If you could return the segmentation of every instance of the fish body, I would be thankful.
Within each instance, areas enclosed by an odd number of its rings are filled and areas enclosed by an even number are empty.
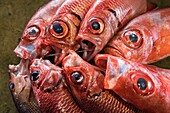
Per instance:
[[[84,111],[79,108],[79,107],[73,99],[69,91],[62,74],[62,70],[60,67],[56,66],[53,64],[48,60],[39,59],[34,59],[32,62],[31,66],[30,64],[30,71],[32,84],[34,95],[35,93],[35,97],[38,101],[38,104],[43,113],[84,113]]]
[[[32,59],[41,57],[45,55],[51,51],[52,51],[52,48],[45,42],[46,34],[46,29],[50,21],[50,20],[56,12],[57,10],[65,0],[53,0],[51,1],[39,9],[30,20],[25,28],[20,40],[20,41],[17,47],[15,48],[14,53],[18,55],[20,57],[24,59]]]
[[[80,47],[79,46],[76,41],[75,38],[77,35],[81,22],[89,9],[95,0],[66,0],[60,7],[57,11],[55,15],[50,22],[49,30],[48,34],[47,43],[52,46],[55,51],[55,57],[54,62],[57,64],[61,63],[61,60],[65,57],[69,50],[75,50]]]
[[[116,56],[123,57],[130,60],[146,64],[155,62],[167,57],[170,55],[170,49],[169,51],[170,45],[170,31],[169,33],[170,27],[170,8],[164,8],[166,9],[162,9],[151,11],[139,16],[132,20],[121,30],[119,32],[116,36],[112,38],[105,48],[104,53],[110,54]]]
[[[96,0],[96,2],[91,7],[85,16],[81,24],[80,29],[76,38],[77,41],[80,45],[79,51],[83,51],[83,53],[82,58],[88,61],[92,59],[97,53],[101,51],[111,38],[115,35],[117,31],[121,28],[129,21],[133,18],[147,11],[147,4],[146,0],[100,0]]]
[[[119,98],[119,96],[112,92],[104,89],[104,75],[102,74],[102,70],[97,67],[92,65],[85,61],[77,54],[73,51],[70,51],[69,55],[64,58],[62,63],[65,77],[67,83],[71,91],[70,91],[78,104],[85,112],[90,113],[119,113],[117,112],[124,113],[141,113],[143,112],[132,105],[126,102]]]
[[[97,55],[95,58],[95,61],[97,65],[103,69],[106,69],[104,84],[105,89],[111,90],[113,91],[123,99],[127,102],[128,102],[147,113],[169,113],[170,105],[170,88],[169,90],[170,84],[170,70],[159,68],[155,66],[146,65],[135,62],[130,60],[117,57],[110,55],[105,54],[101,55]]]
[[[17,108],[20,113],[41,113],[41,110],[40,110],[36,100],[31,89],[31,84],[28,67],[30,61],[22,59],[20,63],[17,65],[9,65],[9,88],[13,98],[15,104]]]

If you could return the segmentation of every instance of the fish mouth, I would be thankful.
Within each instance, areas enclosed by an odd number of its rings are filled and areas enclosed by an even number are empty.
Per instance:
[[[62,49],[58,48],[53,46],[51,50],[52,51],[50,51],[46,54],[43,56],[44,61],[45,60],[49,60],[52,64],[56,64],[56,65],[60,64],[62,59],[63,59],[64,55],[62,53]]]
[[[111,54],[111,55],[123,58],[125,58],[124,54],[123,53],[118,47],[114,46],[108,46],[104,48],[104,53]]]
[[[25,59],[30,59],[31,60],[36,58],[40,58],[45,55],[52,51],[52,48],[50,46],[46,46],[42,45],[41,48],[43,49],[39,49],[39,47],[38,47],[33,44],[29,44],[27,45],[21,46],[17,46],[14,51],[15,54],[19,57]]]
[[[82,40],[80,43],[80,48],[76,51],[84,60],[89,61],[91,60],[96,52],[96,45],[95,45],[91,42],[87,40]]]

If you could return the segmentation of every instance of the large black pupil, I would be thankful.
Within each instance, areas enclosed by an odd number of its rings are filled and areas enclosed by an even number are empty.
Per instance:
[[[35,81],[39,78],[38,74],[39,76],[39,71],[33,71],[32,74],[32,80]]]
[[[92,28],[95,30],[99,30],[100,28],[100,24],[97,22],[93,22],[92,24]]]
[[[137,38],[136,34],[132,33],[129,35],[129,40],[130,38],[131,42],[136,43],[138,40],[138,36]]]
[[[60,23],[54,22],[53,24],[53,28],[56,33],[59,34],[63,33],[63,28]]]
[[[10,83],[9,88],[12,89],[15,87],[14,83]]]
[[[34,36],[36,34],[36,30],[35,29],[31,29],[33,30],[29,31],[29,35],[32,36]]]
[[[72,75],[77,82],[81,77],[81,74],[78,72],[73,73]]]
[[[141,78],[139,78],[137,82],[137,84],[140,90],[145,90],[147,86],[147,81],[145,79]]]

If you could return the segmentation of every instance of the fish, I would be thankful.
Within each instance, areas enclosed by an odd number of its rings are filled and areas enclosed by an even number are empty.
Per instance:
[[[36,100],[38,100],[38,104],[40,108],[43,113],[86,113],[81,109],[79,108],[69,91],[68,88],[67,84],[66,84],[62,73],[63,71],[63,69],[53,64],[48,60],[39,59],[35,59],[31,62],[30,69],[30,73],[31,77],[30,78],[32,83],[33,91],[35,95]]]
[[[77,50],[79,47],[79,43],[78,45],[75,39],[79,30],[80,25],[85,16],[87,12],[95,1],[96,0],[82,0],[84,1],[78,0],[66,0],[59,8],[56,13],[55,16],[51,19],[48,32],[47,43],[52,46],[53,50],[55,51],[55,55],[54,62],[56,65],[60,64],[63,58],[67,55],[69,50]]]
[[[141,113],[144,112],[140,110],[135,107],[129,103],[127,103],[124,101],[117,95],[112,91],[106,90],[104,88],[104,71],[94,65],[90,64],[81,58],[74,50],[68,52],[71,52],[63,59],[62,63],[62,67],[64,74],[66,82],[67,83],[69,88],[70,88],[70,91],[78,104],[85,112],[90,113]]]
[[[9,65],[9,89],[13,98],[13,100],[19,113],[41,113],[41,111],[38,105],[34,95],[32,91],[30,78],[29,75],[28,64],[29,66],[29,61],[27,60],[22,59],[18,65]]]
[[[50,20],[56,12],[57,10],[65,0],[51,0],[51,1],[42,7],[35,13],[26,26],[20,39],[19,43],[15,49],[14,52],[18,57],[25,59],[30,59],[39,58],[44,56],[53,50],[52,49],[45,41],[46,37],[46,30]]]
[[[76,39],[80,46],[80,47],[77,51],[77,53],[81,52],[80,54],[82,58],[86,60],[86,61],[90,61],[96,54],[100,52],[114,35],[124,26],[133,18],[147,11],[147,2],[146,0],[118,0],[120,1],[114,0],[96,0],[96,2],[91,7],[85,16],[85,17],[82,22],[77,36]],[[151,5],[148,5],[149,6],[151,7]]]
[[[163,8],[165,9],[154,10],[141,15],[133,19],[121,30],[117,33],[117,35],[112,38],[109,42],[104,49],[104,54],[109,54],[127,59],[141,63],[146,64],[148,64],[156,62],[169,56],[170,56],[170,49],[169,51],[170,45],[170,32],[169,34],[170,26],[170,8]]]
[[[143,64],[133,61],[119,57],[114,56],[106,54],[99,54],[95,57],[95,61],[96,65],[106,70],[104,82],[104,88],[108,90],[112,90],[124,100],[130,103],[146,113],[169,113],[170,105],[170,88],[169,90],[170,84],[170,70],[157,67],[156,66]]]

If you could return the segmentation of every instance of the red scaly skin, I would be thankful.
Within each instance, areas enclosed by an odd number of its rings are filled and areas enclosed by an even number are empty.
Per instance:
[[[40,109],[39,108],[35,98],[32,91],[30,77],[29,71],[28,69],[29,61],[27,60],[22,59],[18,65],[9,65],[9,76],[9,88],[11,92],[14,102],[17,108],[20,113],[41,113]]]
[[[84,51],[83,52],[82,58],[88,61],[92,59],[96,54],[104,48],[104,47],[117,31],[121,28],[129,21],[133,18],[147,11],[147,4],[146,0],[96,0],[96,1],[87,13],[81,24],[81,26],[77,36],[76,39],[80,44],[81,46],[80,51]]]
[[[30,67],[31,80],[32,82],[33,91],[38,102],[38,104],[40,108],[43,113],[84,113],[75,102],[72,97],[69,91],[62,74],[62,70],[60,67],[56,66],[49,61],[47,60],[38,59],[34,59]]]
[[[20,41],[19,44],[14,51],[18,56],[24,59],[31,59],[38,58],[45,55],[53,49],[45,42],[46,34],[46,28],[48,25],[51,18],[53,17],[57,10],[65,0],[53,0],[38,10],[28,23],[23,33]]]
[[[80,47],[76,44],[75,36],[76,38],[80,25],[80,24],[90,7],[93,3],[96,0],[65,0],[67,1],[63,3],[58,10],[55,15],[50,22],[49,31],[47,42],[48,43],[52,46],[56,53],[54,62],[57,64],[61,63],[61,61],[66,55],[71,48],[71,50],[75,50]]]
[[[103,71],[101,69],[97,67],[92,65],[85,61],[77,54],[73,51],[70,51],[69,55],[64,58],[62,63],[63,65],[64,73],[66,81],[71,91],[70,91],[75,99],[76,101],[82,109],[88,113],[139,113],[143,112],[141,111],[132,105],[128,103],[127,103],[120,98],[112,91],[104,90],[103,84],[104,86],[104,76],[101,71]]]
[[[169,113],[170,105],[170,88],[169,90],[170,84],[170,70],[163,69],[153,66],[144,65],[130,60],[117,57],[105,54],[101,55],[97,55],[95,58],[95,61],[97,65],[103,69],[106,69],[104,84],[105,89],[111,90],[118,94],[121,98],[147,113]]]
[[[130,60],[138,62],[147,64],[148,63],[152,63],[164,58],[170,55],[170,28],[170,8],[165,8],[167,9],[162,9],[149,12],[139,16],[132,20],[127,24],[125,28],[124,28],[114,37],[112,39],[107,45],[104,50],[105,53],[110,54],[116,56],[123,57]]]

